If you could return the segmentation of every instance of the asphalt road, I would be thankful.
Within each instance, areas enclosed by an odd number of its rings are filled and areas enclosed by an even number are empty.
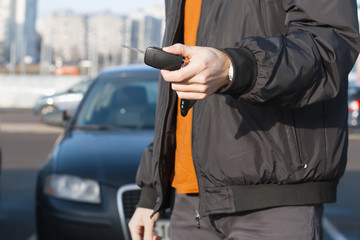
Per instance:
[[[0,109],[0,146],[2,150],[2,171],[0,175],[0,240],[36,240],[35,232],[34,211],[34,194],[36,173],[42,164],[46,161],[52,147],[57,138],[62,132],[61,128],[48,127],[40,123],[39,117],[33,115],[30,110]],[[324,230],[324,240],[360,240],[360,186],[360,134],[354,133],[350,135],[349,158],[347,170],[340,184],[339,189],[338,200],[336,204],[325,205]]]
[[[0,240],[26,240],[31,239],[35,240],[34,236],[35,227],[34,216],[35,194],[34,196],[36,174],[38,170],[45,161],[56,139],[63,129],[48,127],[40,123],[39,117],[34,116],[30,110],[8,110],[0,109],[0,146],[2,150],[2,170],[0,176]]]

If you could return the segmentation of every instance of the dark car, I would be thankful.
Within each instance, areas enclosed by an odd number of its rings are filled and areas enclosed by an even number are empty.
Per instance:
[[[352,83],[350,83],[348,89],[348,108],[349,112],[348,117],[348,125],[351,127],[359,127],[360,125],[360,115],[359,117],[360,111],[360,85]]]
[[[88,80],[83,80],[77,83],[64,92],[57,93],[53,95],[41,97],[36,103],[32,111],[37,115],[42,115],[50,112],[56,110],[64,110],[71,111],[76,108],[79,103],[83,97],[83,95],[86,91],[91,83],[91,79],[86,79]]]
[[[39,240],[62,239],[113,240],[130,239],[127,224],[132,215],[139,197],[140,191],[134,183],[137,169],[144,148],[152,141],[155,118],[158,79],[159,71],[148,67],[136,65],[137,66],[119,67],[101,72],[90,87],[80,104],[67,123],[65,132],[58,140],[48,162],[41,169],[38,174],[36,201],[36,213],[37,235]],[[48,124],[63,125],[66,118],[66,113],[57,111],[45,115],[42,120]],[[168,220],[164,219],[157,224],[158,231],[163,231],[159,234],[168,236]]]

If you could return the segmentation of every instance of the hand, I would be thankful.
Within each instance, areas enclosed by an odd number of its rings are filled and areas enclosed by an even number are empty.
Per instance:
[[[159,218],[159,213],[156,213],[151,219],[151,215],[153,212],[153,210],[144,208],[136,208],[136,209],[128,225],[130,230],[131,236],[133,240],[159,240],[163,239],[159,236],[156,236],[154,231],[155,225]]]
[[[176,44],[169,47],[163,47],[164,51],[185,57],[188,61],[188,64],[184,67],[176,71],[160,70],[164,80],[172,83],[172,89],[177,92],[178,97],[182,99],[192,99],[194,100],[203,99],[209,96],[215,92],[220,88],[230,83],[228,76],[228,71],[231,61],[227,55],[221,51],[214,48],[204,47],[193,47],[180,44]]]

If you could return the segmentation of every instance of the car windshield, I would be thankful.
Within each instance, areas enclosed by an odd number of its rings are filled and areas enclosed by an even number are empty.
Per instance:
[[[158,74],[150,74],[146,75],[146,80],[142,77],[129,77],[123,78],[109,77],[105,77],[96,81],[95,85],[91,89],[80,110],[75,124],[75,128],[86,129],[96,129],[103,130],[136,128],[137,129],[148,129],[154,128],[157,91],[157,84]]]
[[[89,80],[85,81],[86,80],[82,81],[76,84],[68,90],[68,92],[73,93],[84,93],[87,89],[90,82]]]

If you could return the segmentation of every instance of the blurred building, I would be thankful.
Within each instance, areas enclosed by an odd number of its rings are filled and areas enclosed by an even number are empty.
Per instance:
[[[87,29],[88,59],[93,63],[97,62],[100,66],[106,67],[116,65],[122,62],[121,47],[121,43],[124,39],[126,23],[126,17],[113,14],[109,12],[101,12],[97,13],[88,15],[87,19]]]
[[[124,44],[129,45],[135,47],[139,49],[146,49],[147,46],[151,45],[160,47],[162,42],[163,32],[164,32],[165,24],[164,20],[165,18],[164,14],[165,14],[163,6],[154,6],[148,8],[142,9],[135,11],[129,13],[127,17],[127,24]],[[132,51],[126,50],[122,52],[124,56],[123,61],[124,64],[130,63],[139,62],[143,61],[144,56]]]
[[[50,15],[38,20],[38,30],[42,38],[41,57],[41,61],[42,69],[46,69],[53,64],[57,65],[68,64],[80,64],[80,67],[87,67],[91,75],[95,75],[99,68],[122,64],[141,62],[144,57],[121,47],[122,44],[130,45],[142,49],[149,45],[153,45],[160,46],[162,38],[164,26],[164,6],[157,6],[132,12],[126,15],[119,15],[108,12],[102,12],[83,14],[75,14],[70,11],[63,11]]]
[[[39,59],[39,39],[35,28],[37,8],[37,0],[0,0],[0,63],[23,64],[35,62]]]
[[[0,0],[0,63],[2,63],[8,58],[6,55],[7,50],[6,48],[9,44],[9,34],[10,28],[9,24],[10,18],[11,0]]]
[[[46,69],[53,64],[60,67],[64,64],[69,64],[76,63],[83,59],[87,59],[87,23],[86,18],[69,10],[62,10],[50,16],[50,15],[43,18],[39,21],[37,26],[42,38],[41,49],[41,69],[46,72]]]

